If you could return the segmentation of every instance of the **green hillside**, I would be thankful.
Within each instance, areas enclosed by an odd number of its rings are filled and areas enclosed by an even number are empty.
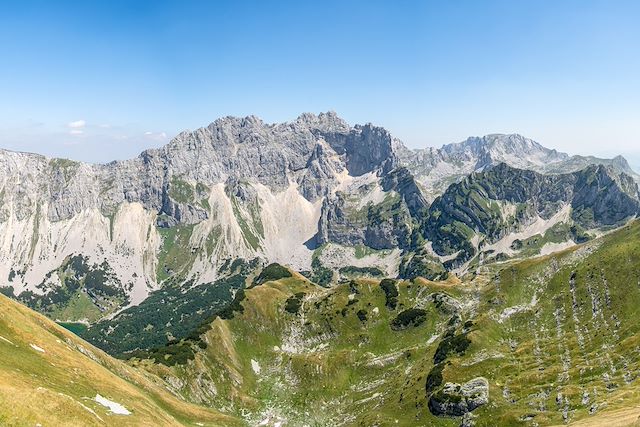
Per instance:
[[[237,308],[203,329],[202,343],[182,342],[195,351],[195,358],[185,363],[170,363],[172,351],[157,351],[151,360],[136,359],[132,363],[165,378],[180,395],[193,402],[225,408],[253,424],[264,422],[269,425],[425,425],[559,425],[579,420],[606,422],[611,413],[631,423],[638,415],[631,408],[640,403],[637,379],[640,366],[640,339],[638,318],[640,303],[640,223],[636,222],[604,237],[552,256],[482,267],[474,278],[462,281],[452,276],[445,282],[377,280],[357,280],[322,289],[298,274],[249,288]]]
[[[0,295],[0,426],[186,426],[227,426],[242,425],[239,421],[214,410],[186,403],[168,392],[161,380],[111,357],[72,334],[43,316]]]
[[[0,298],[0,425],[114,425],[417,426],[475,426],[620,425],[632,425],[640,415],[640,393],[637,385],[640,368],[640,221],[558,254],[517,262],[496,263],[480,267],[477,274],[460,279],[451,274],[446,281],[354,279],[328,288],[318,286],[301,275],[272,264],[235,295],[233,302],[183,338],[140,353],[126,363],[112,358],[44,317],[6,298]]]

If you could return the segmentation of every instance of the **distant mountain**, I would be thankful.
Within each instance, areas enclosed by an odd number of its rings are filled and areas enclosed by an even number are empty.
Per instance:
[[[432,198],[443,192],[448,185],[475,171],[480,171],[489,166],[503,163],[516,168],[531,170],[541,173],[564,173],[578,171],[590,165],[599,165],[611,166],[618,172],[628,174],[638,181],[640,176],[633,171],[622,155],[612,159],[602,159],[591,156],[573,156],[546,148],[534,141],[517,134],[493,134],[482,137],[471,137],[460,143],[448,144],[438,148],[411,150],[402,147],[398,150],[401,163],[407,166],[424,186],[427,194]]]
[[[566,156],[518,135],[491,135],[436,149],[410,150],[384,129],[370,124],[351,126],[332,112],[318,115],[304,114],[289,123],[268,124],[253,116],[243,118],[225,117],[193,132],[183,132],[162,148],[145,151],[135,159],[96,165],[0,150],[0,274],[5,290],[55,319],[92,321],[113,315],[126,306],[139,304],[153,292],[171,286],[188,289],[197,285],[211,285],[228,276],[230,263],[236,259],[258,263],[279,262],[305,273],[323,285],[355,271],[406,277],[420,273],[428,276],[444,274],[443,263],[452,266],[450,250],[444,250],[443,235],[424,223],[435,199],[468,175],[502,163],[546,174],[579,170],[591,164],[609,164],[608,175],[631,172],[623,158],[609,160]],[[606,188],[589,187],[592,205],[606,199]],[[507,228],[515,233],[525,222]],[[592,226],[605,225],[597,220]]]

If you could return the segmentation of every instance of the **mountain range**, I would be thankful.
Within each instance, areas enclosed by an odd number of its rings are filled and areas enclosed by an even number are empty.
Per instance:
[[[635,246],[626,247],[625,239],[638,233],[634,219],[640,211],[639,177],[622,157],[611,159],[566,155],[519,135],[493,134],[435,148],[412,150],[384,129],[371,124],[351,126],[332,112],[299,116],[292,123],[268,124],[256,117],[225,117],[195,131],[181,133],[162,148],[146,150],[134,159],[97,165],[0,149],[0,291],[70,329],[87,341],[127,364],[100,353],[98,364],[108,364],[110,382],[136,374],[135,391],[163,407],[156,421],[125,421],[134,423],[188,424],[200,416],[220,424],[303,425],[309,411],[317,414],[313,425],[456,425],[547,425],[600,414],[598,409],[634,394],[636,354],[627,348],[634,341],[631,304],[623,301],[625,279],[634,283]],[[8,327],[13,320],[46,326],[48,346],[76,351],[80,341],[34,313],[2,300],[22,321],[4,316],[4,338],[31,356],[38,337]],[[86,390],[69,398],[84,417],[101,419],[100,390]],[[195,414],[192,404],[209,406],[217,411]],[[26,381],[15,376],[9,381],[16,390]]]
[[[590,165],[604,166],[590,171],[600,181],[609,179],[612,191],[621,193],[615,216],[577,222],[584,227],[609,226],[636,213],[637,189],[622,173],[638,179],[622,157],[610,160],[564,155],[518,135],[491,135],[444,146],[440,149],[410,150],[383,129],[370,124],[352,127],[332,112],[318,115],[304,114],[288,124],[267,124],[252,116],[244,118],[225,117],[193,132],[183,132],[164,147],[145,151],[135,159],[98,165],[7,151],[0,151],[0,277],[6,276],[14,294],[36,298],[64,284],[59,274],[73,256],[84,256],[86,268],[106,277],[102,284],[110,288],[102,302],[92,303],[108,313],[129,304],[138,304],[167,281],[209,283],[219,278],[218,270],[227,259],[260,259],[266,262],[279,262],[302,271],[311,270],[314,258],[328,268],[385,266],[386,274],[397,275],[402,259],[414,249],[434,248],[426,254],[439,263],[463,247],[437,230],[436,219],[424,225],[423,212],[429,210],[431,219],[442,202],[454,209],[447,186],[500,164],[511,166],[502,173],[517,176],[533,171],[548,174],[580,172]],[[513,225],[487,237],[485,228],[466,223],[472,229],[453,232],[492,245],[501,234],[525,228],[540,217],[546,222],[561,209],[546,208],[545,212],[528,212]],[[527,195],[517,198],[504,194],[478,194],[501,212],[501,222],[513,221],[508,216]],[[557,207],[575,197],[569,193],[552,196]],[[369,253],[357,260],[356,249]],[[459,256],[453,264],[469,260]],[[466,246],[465,253],[479,251]]]

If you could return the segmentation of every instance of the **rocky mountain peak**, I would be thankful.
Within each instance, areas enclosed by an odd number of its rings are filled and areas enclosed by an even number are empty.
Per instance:
[[[621,155],[618,155],[612,159],[612,165],[618,169],[624,171],[628,174],[632,176],[636,174],[635,173],[629,164],[626,158]]]
[[[451,144],[442,148],[451,153],[470,151],[479,156],[487,159],[487,161],[514,163],[515,165],[522,166],[526,163],[530,163],[536,165],[544,165],[550,163],[566,160],[569,156],[564,153],[559,153],[555,150],[548,149],[537,142],[518,134],[491,134],[481,137],[471,137],[459,144]]]
[[[310,129],[320,130],[324,132],[336,132],[347,133],[350,131],[351,127],[345,120],[339,117],[335,111],[329,111],[325,113],[324,112],[317,115],[313,113],[303,113],[293,122],[296,124],[308,127]]]
[[[511,134],[503,134],[498,133],[494,134],[489,134],[479,139],[483,140],[491,146],[501,146],[514,149],[529,150],[538,150],[547,152],[551,151],[537,142],[520,134],[515,133]]]

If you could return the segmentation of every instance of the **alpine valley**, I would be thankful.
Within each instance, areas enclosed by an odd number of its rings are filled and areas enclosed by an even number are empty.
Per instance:
[[[563,154],[519,135],[493,134],[435,148],[410,150],[383,128],[371,124],[351,126],[331,112],[298,116],[292,123],[268,124],[256,117],[224,117],[197,131],[181,133],[163,148],[147,150],[134,159],[97,165],[0,149],[0,291],[0,348],[0,424],[22,426],[132,425],[293,426],[465,426],[633,425],[640,415],[640,202],[638,176],[622,157],[604,159]]]

